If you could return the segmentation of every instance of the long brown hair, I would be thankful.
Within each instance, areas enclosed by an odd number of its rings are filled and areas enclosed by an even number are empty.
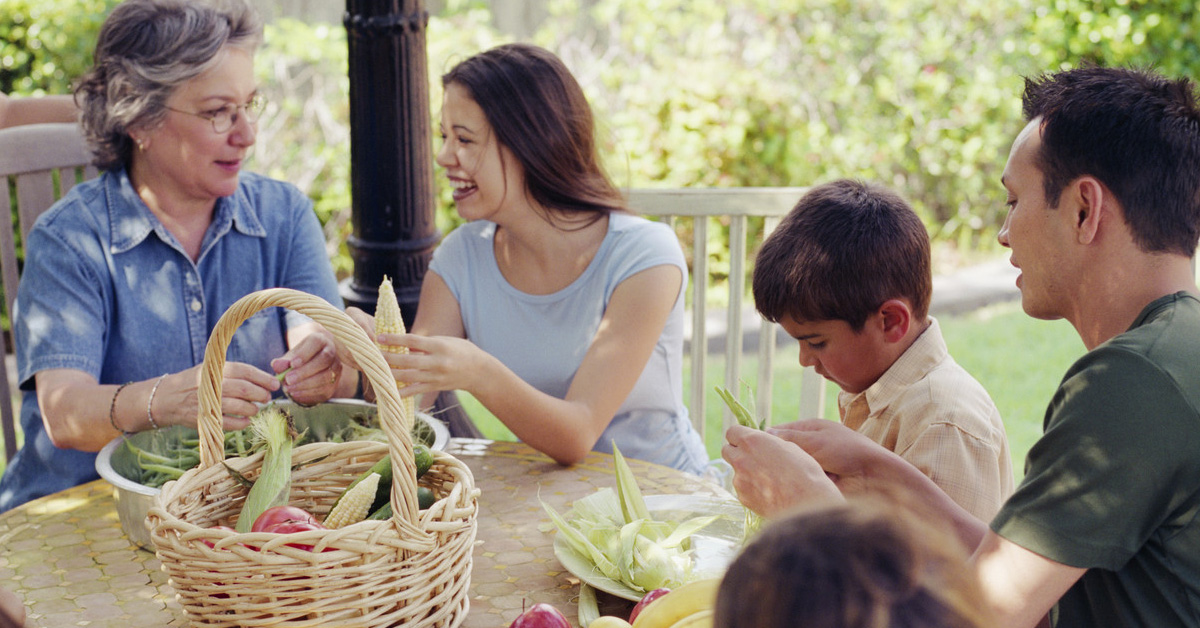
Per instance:
[[[516,43],[498,46],[462,61],[442,77],[443,86],[461,85],[482,109],[498,141],[512,153],[524,170],[527,194],[539,205],[555,213],[548,220],[560,217],[572,222],[575,216],[586,213],[588,224],[606,213],[626,209],[622,195],[606,174],[599,160],[592,112],[580,86],[561,60],[547,50],[530,44]]]

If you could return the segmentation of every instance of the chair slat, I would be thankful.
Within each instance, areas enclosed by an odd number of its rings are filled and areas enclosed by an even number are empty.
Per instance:
[[[15,243],[18,232],[23,243],[37,217],[77,183],[78,178],[89,179],[98,175],[77,124],[34,124],[0,130],[0,200],[0,214],[9,218],[7,229],[0,229],[0,278],[3,282],[4,304],[10,319],[19,283],[19,263]],[[0,424],[5,441],[5,457],[10,460],[16,449],[16,429],[12,394],[6,360],[7,348],[4,338],[0,335]],[[14,212],[10,199],[15,197],[17,204]]]
[[[7,375],[7,367],[0,367],[0,391],[0,420],[4,441],[4,452],[6,461],[11,460],[17,451],[16,422],[14,404],[7,400],[12,399],[12,394]],[[4,359],[7,352],[7,344],[2,334],[0,334],[0,360]]]
[[[11,226],[7,229],[0,229],[0,279],[3,283],[5,300],[5,312],[11,313],[18,280],[18,267],[15,249],[15,232]],[[7,178],[0,177],[0,182],[4,183],[0,188],[0,215],[10,217],[13,211],[10,198],[10,186]]]
[[[20,234],[22,239],[26,237],[38,215],[51,206],[57,198],[52,171],[42,171],[30,172],[16,175],[17,203],[18,201]]]

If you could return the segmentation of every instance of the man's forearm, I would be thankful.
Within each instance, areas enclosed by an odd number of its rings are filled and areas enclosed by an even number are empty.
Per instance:
[[[988,524],[974,516],[947,495],[944,491],[919,469],[890,451],[882,459],[881,464],[872,466],[872,483],[885,485],[898,483],[906,488],[913,498],[919,500],[920,510],[927,511],[929,515],[938,517],[950,524],[969,552],[975,551],[988,531]]]

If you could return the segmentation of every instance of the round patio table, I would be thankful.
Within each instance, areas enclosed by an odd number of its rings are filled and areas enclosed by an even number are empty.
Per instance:
[[[0,515],[0,586],[16,593],[26,603],[28,628],[99,627],[181,627],[189,624],[155,555],[132,544],[121,530],[111,486],[102,479],[33,501]],[[593,452],[578,464],[566,468],[522,443],[453,438],[446,450],[468,465],[480,490],[477,541],[473,553],[469,612],[463,628],[494,628],[508,625],[526,608],[542,601],[557,607],[576,625],[579,582],[555,557],[549,521],[539,499],[564,514],[574,500],[615,484],[612,456]],[[644,494],[678,494],[729,497],[723,489],[696,476],[649,463],[628,460]],[[634,603],[598,591],[602,613],[626,616]]]

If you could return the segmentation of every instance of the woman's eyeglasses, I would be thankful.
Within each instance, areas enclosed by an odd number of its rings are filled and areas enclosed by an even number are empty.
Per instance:
[[[252,124],[257,122],[265,107],[266,99],[262,94],[257,94],[242,106],[229,103],[219,108],[202,112],[192,112],[168,107],[164,107],[169,110],[209,120],[215,133],[225,133],[236,125],[240,116],[244,115],[247,121]]]

